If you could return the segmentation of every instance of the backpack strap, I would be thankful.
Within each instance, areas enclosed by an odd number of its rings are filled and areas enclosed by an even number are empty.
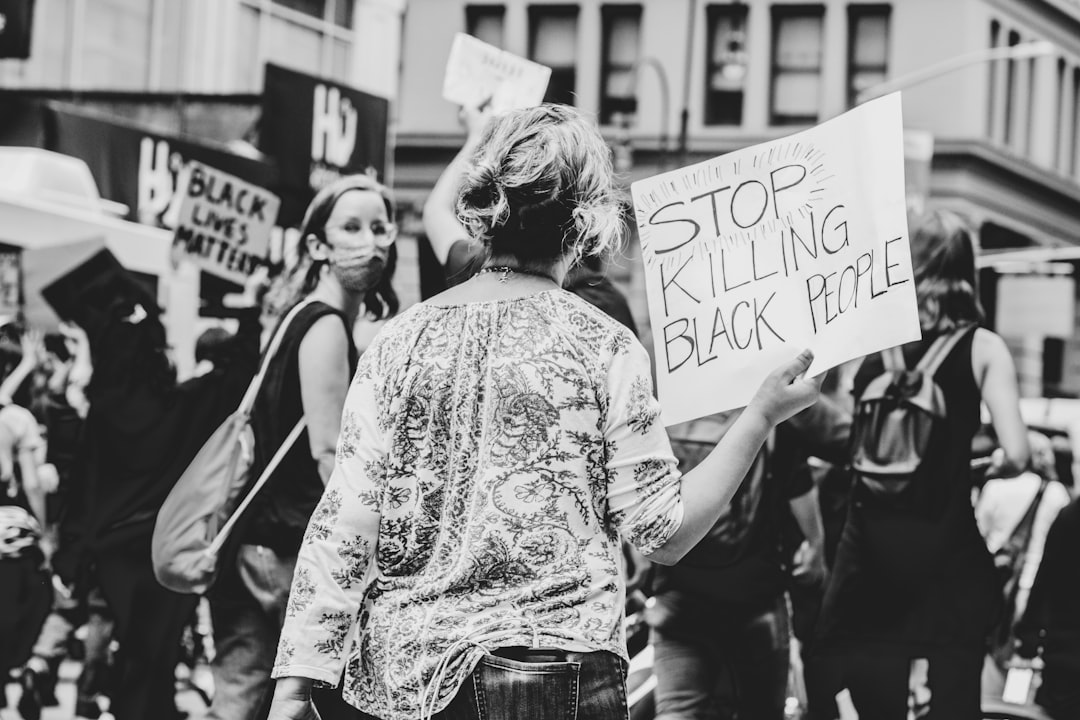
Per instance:
[[[900,346],[894,346],[883,350],[880,352],[885,370],[889,372],[901,372],[906,370],[906,364]]]
[[[306,419],[302,416],[275,453],[257,480],[221,528],[205,552],[210,556],[214,556],[218,553],[241,516],[254,499],[258,493],[269,480],[273,473],[300,436],[306,426]]]
[[[275,332],[263,356],[259,370],[250,383],[237,410],[249,415],[253,407],[255,400],[267,373],[270,363],[280,346],[288,327],[301,310],[313,302],[309,297],[297,304],[288,312]]]
[[[932,378],[964,335],[973,327],[969,325],[959,328],[948,334],[938,337],[916,365],[916,370],[921,371],[924,376]]]

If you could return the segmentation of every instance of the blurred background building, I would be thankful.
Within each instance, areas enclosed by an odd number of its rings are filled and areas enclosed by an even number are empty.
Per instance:
[[[197,142],[277,170],[277,159],[264,138],[266,62],[389,99],[389,148],[385,172],[401,200],[403,226],[416,235],[420,204],[464,138],[455,109],[441,97],[442,79],[454,32],[462,31],[553,68],[549,97],[597,114],[627,182],[811,126],[889,89],[903,90],[910,202],[916,208],[946,206],[962,211],[974,221],[984,253],[981,291],[993,326],[1010,339],[1028,395],[1080,395],[1076,273],[1080,252],[1080,4],[1072,0],[896,0],[889,2],[754,0],[642,0],[638,2],[514,0],[0,0],[18,26],[18,8],[30,8],[29,58],[0,60],[0,144],[49,146],[37,116],[12,111],[16,103],[45,102]],[[644,322],[645,303],[631,256],[614,271],[631,292],[635,311]],[[422,245],[406,239],[402,276],[420,292],[416,276]]]

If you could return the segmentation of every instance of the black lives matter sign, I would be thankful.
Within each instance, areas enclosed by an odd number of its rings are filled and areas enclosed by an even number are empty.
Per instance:
[[[846,361],[920,337],[907,228],[900,98],[896,94],[874,101],[809,130],[632,184],[632,192],[643,254],[660,398],[667,425],[746,405],[767,373],[805,348],[815,351],[812,375]]]
[[[174,246],[203,270],[241,285],[267,258],[271,232],[276,220],[280,202],[277,196],[262,188],[200,163],[188,163],[183,174],[182,193],[175,227]]]

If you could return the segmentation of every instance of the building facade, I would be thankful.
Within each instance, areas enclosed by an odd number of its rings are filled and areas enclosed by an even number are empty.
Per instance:
[[[1067,258],[1080,243],[1080,4],[1074,0],[899,0],[893,2],[753,0],[641,0],[637,2],[536,0],[410,0],[406,12],[396,130],[398,188],[421,198],[463,139],[455,108],[441,98],[442,63],[458,30],[553,67],[549,99],[570,102],[595,115],[612,142],[627,182],[797,131],[846,111],[887,82],[927,70],[925,79],[903,86],[904,124],[912,138],[909,190],[929,203],[962,211],[976,225],[984,252],[983,293],[993,323],[998,302],[1010,302],[1011,282],[997,295],[998,267],[1039,277],[1041,265],[1027,262],[1039,248],[1055,249],[1048,257]],[[1009,338],[1021,368],[1025,393],[1080,393],[1080,345],[1066,337],[1019,334]],[[991,50],[1043,41],[1035,57],[988,61]],[[1076,263],[1054,267],[1055,290],[1045,296],[1060,304],[1062,274],[1071,279]],[[646,320],[640,285],[630,274],[632,297],[640,321]],[[1057,313],[1077,317],[1075,299]]]

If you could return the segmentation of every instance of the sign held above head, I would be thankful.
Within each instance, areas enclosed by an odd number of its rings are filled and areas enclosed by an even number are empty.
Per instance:
[[[648,302],[654,337],[658,392],[667,425],[746,405],[769,370],[809,347],[816,355],[809,375],[816,375],[849,360],[921,338],[908,236],[900,95],[894,94],[865,104],[811,129],[634,183],[631,187],[644,260]]]
[[[509,110],[537,106],[544,100],[552,69],[495,47],[464,33],[458,33],[455,37],[449,58],[443,86],[443,98],[463,107],[478,107],[489,101],[493,113],[497,114]]]

